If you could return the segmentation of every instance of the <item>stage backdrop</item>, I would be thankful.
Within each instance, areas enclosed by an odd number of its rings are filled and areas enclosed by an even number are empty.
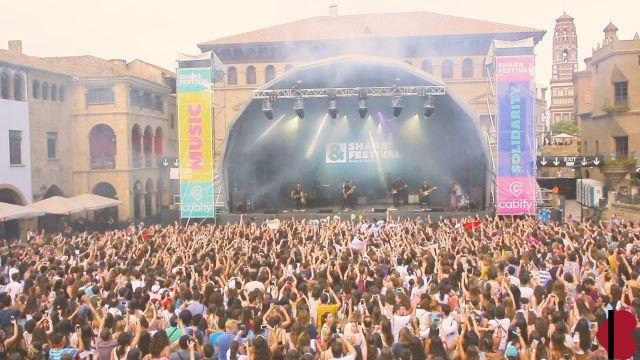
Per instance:
[[[180,218],[211,218],[215,216],[213,177],[213,148],[212,109],[211,68],[189,68],[177,70],[179,140],[180,178]]]
[[[497,56],[495,61],[496,77],[498,96],[498,159],[497,194],[497,215],[534,215],[536,210],[535,153],[534,94],[535,89],[533,83],[534,55],[522,55],[520,56]]]

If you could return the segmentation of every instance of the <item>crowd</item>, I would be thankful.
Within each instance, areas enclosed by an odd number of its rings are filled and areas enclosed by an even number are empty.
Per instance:
[[[223,225],[155,226],[133,225],[122,231],[34,235],[28,243],[11,243],[0,248],[0,258],[3,274],[0,295],[0,359],[186,360],[191,359],[241,360],[418,359],[605,359],[606,353],[594,334],[606,320],[609,309],[625,309],[640,315],[640,255],[640,228],[620,220],[549,225],[530,218],[500,218],[432,219],[428,217],[409,220],[352,220],[246,222]],[[640,328],[633,337],[640,338]]]

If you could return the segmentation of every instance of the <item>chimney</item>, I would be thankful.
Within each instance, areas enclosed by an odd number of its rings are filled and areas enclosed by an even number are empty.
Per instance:
[[[337,17],[338,15],[338,8],[337,4],[331,4],[329,7],[329,16],[332,17]]]
[[[18,54],[22,54],[22,41],[20,40],[9,40],[8,43],[8,50],[13,53]]]
[[[126,60],[120,59],[110,59],[109,62],[119,67],[120,68],[126,68]]]

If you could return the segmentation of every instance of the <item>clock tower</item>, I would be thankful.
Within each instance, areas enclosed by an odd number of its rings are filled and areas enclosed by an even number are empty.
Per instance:
[[[553,41],[553,51],[552,76],[550,84],[551,94],[550,117],[550,126],[559,121],[575,121],[574,116],[574,95],[573,75],[577,70],[578,65],[577,40],[576,30],[573,18],[565,13],[556,20]]]

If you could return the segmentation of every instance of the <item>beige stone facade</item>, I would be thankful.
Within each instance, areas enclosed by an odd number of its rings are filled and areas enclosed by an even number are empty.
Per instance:
[[[34,200],[56,195],[71,196],[82,193],[93,193],[119,199],[124,203],[117,208],[117,220],[141,219],[157,214],[161,208],[168,206],[172,200],[170,195],[176,186],[169,181],[169,167],[162,164],[164,158],[175,158],[177,149],[177,126],[175,94],[175,73],[142,61],[106,60],[90,56],[55,58],[39,58],[22,54],[21,46],[10,46],[9,50],[0,50],[0,65],[24,69],[27,86],[25,101],[28,101],[31,132],[32,186]],[[115,211],[109,210],[96,214],[102,217],[116,217]]]
[[[605,181],[609,191],[616,191],[623,194],[630,193],[635,170],[634,164],[640,154],[640,38],[637,33],[632,40],[621,40],[617,38],[617,28],[611,23],[604,30],[605,36],[603,42],[594,49],[592,56],[586,59],[587,68],[574,76],[576,87],[576,114],[580,118],[582,138],[582,155],[603,155],[606,160],[606,165],[601,171],[596,169],[583,170],[583,176]]]

